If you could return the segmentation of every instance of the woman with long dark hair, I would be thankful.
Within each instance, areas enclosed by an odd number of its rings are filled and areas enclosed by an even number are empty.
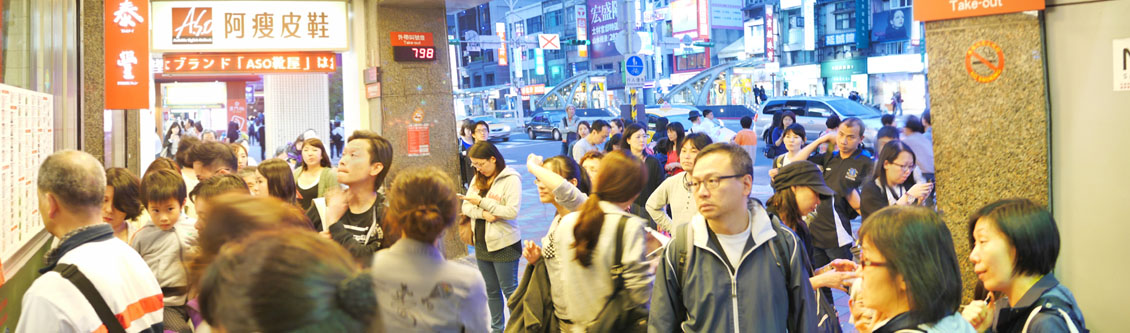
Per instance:
[[[324,197],[326,192],[340,188],[336,174],[332,167],[330,159],[322,141],[316,138],[305,139],[302,149],[302,161],[294,172],[294,177],[298,186],[299,199],[300,207],[304,210],[308,210],[314,199]]]
[[[517,277],[518,263],[522,251],[517,219],[522,193],[521,177],[515,170],[506,166],[504,157],[494,145],[484,140],[475,143],[467,153],[476,172],[466,195],[462,197],[462,213],[474,220],[473,225],[473,233],[475,253],[479,269],[486,283],[489,303],[492,319],[492,330],[500,333],[504,326],[505,308],[504,297],[509,297],[516,289],[518,281]]]
[[[861,214],[865,223],[868,217],[875,212],[885,207],[893,205],[923,205],[933,188],[933,183],[924,183],[916,184],[912,175],[916,162],[916,156],[909,146],[898,140],[888,142],[882,149],[879,156],[876,160],[872,180],[863,183],[860,197]]]
[[[644,163],[647,170],[647,177],[641,192],[635,201],[636,206],[643,207],[646,205],[647,200],[666,177],[662,164],[657,158],[648,154],[645,150],[648,139],[648,134],[640,124],[632,123],[625,128],[624,133],[624,139],[621,144],[621,148],[625,153],[629,153]],[[638,213],[644,213],[637,210]]]
[[[624,152],[614,152],[601,159],[601,170],[593,193],[578,211],[566,215],[548,238],[550,242],[544,246],[552,249],[559,265],[547,266],[554,309],[563,332],[582,331],[595,320],[614,291],[612,266],[619,262],[623,270],[615,273],[623,278],[623,290],[631,301],[640,306],[645,306],[649,300],[653,278],[646,256],[644,221],[626,211],[640,194],[648,175],[640,160]],[[621,258],[615,258],[616,253],[621,253]]]
[[[774,157],[778,156],[787,152],[783,142],[785,130],[791,125],[796,123],[796,115],[791,111],[780,112],[780,118],[774,117],[774,121],[770,137],[771,147],[774,151]]]
[[[680,148],[686,134],[682,123],[675,122],[666,125],[666,137],[656,144],[656,152],[666,156],[664,170],[666,170],[668,176],[672,176],[681,172],[685,171],[680,164]]]
[[[259,174],[267,180],[267,193],[272,197],[278,198],[283,201],[297,206],[297,186],[289,165],[285,160],[277,159],[269,159],[257,166]]]

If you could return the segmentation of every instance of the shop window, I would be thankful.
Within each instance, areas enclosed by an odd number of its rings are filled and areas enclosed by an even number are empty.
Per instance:
[[[546,27],[549,28],[551,27],[556,28],[561,27],[563,15],[562,10],[557,10],[545,13]]]
[[[542,32],[542,16],[538,16],[526,20],[526,32],[531,33]]]
[[[834,11],[838,11],[851,10],[855,8],[854,3],[851,1],[842,1],[844,2],[839,2],[835,3]]]
[[[495,75],[493,74],[486,74],[485,77],[485,85],[487,86],[491,86],[495,84]]]
[[[474,78],[474,86],[477,87],[481,87],[482,85],[482,76],[478,75],[475,75]]]
[[[855,13],[853,10],[852,12],[835,14],[835,26],[837,30],[843,30],[854,29],[856,20]]]
[[[913,0],[893,0],[892,3],[892,8],[900,8],[911,7],[913,4]]]

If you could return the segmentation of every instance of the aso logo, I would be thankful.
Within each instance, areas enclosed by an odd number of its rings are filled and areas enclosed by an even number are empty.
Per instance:
[[[173,31],[172,44],[211,44],[213,40],[212,17],[212,8],[208,7],[193,7],[189,8],[172,8],[172,25]]]

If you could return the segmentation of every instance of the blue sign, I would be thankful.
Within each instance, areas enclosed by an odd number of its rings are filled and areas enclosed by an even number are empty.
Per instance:
[[[632,76],[640,76],[643,72],[645,67],[644,63],[640,57],[634,55],[627,58],[625,67],[628,74]]]

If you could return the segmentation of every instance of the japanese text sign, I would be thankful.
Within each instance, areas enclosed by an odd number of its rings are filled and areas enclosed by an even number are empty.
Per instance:
[[[164,66],[164,72],[172,74],[185,73],[296,73],[319,72],[334,72],[337,66],[335,54],[327,52],[317,53],[251,53],[225,54],[219,53],[197,54],[164,54],[163,58]]]
[[[1032,10],[1043,10],[1045,6],[1045,0],[952,0],[940,1],[915,1],[913,5],[913,12],[914,20],[921,21],[933,21],[949,19],[1011,13]]]
[[[104,5],[105,43],[104,47],[105,67],[105,109],[149,109],[149,41],[149,2],[145,0],[105,0]]]
[[[157,51],[336,51],[348,49],[349,33],[347,3],[342,1],[153,1],[152,48]]]
[[[432,33],[424,32],[390,32],[390,38],[391,46],[434,46],[433,37]]]

